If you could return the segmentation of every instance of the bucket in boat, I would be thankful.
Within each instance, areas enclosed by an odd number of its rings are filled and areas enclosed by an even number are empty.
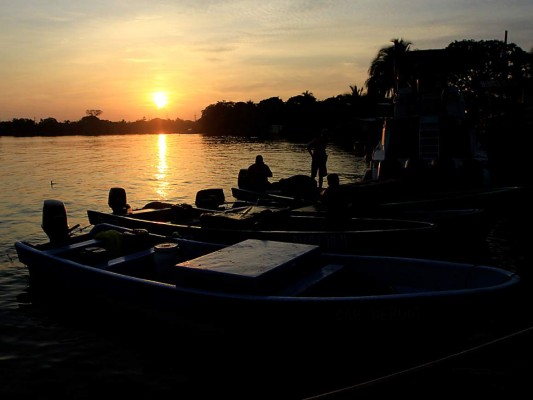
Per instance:
[[[171,275],[172,267],[176,264],[178,259],[179,247],[177,243],[162,243],[154,246],[154,256],[155,268],[157,276],[164,277],[168,277]]]

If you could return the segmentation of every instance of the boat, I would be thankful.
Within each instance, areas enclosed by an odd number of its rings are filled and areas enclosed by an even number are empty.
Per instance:
[[[423,190],[427,190],[427,185],[458,187],[486,186],[490,184],[490,177],[487,152],[483,148],[475,131],[469,126],[464,98],[458,88],[447,84],[447,78],[449,65],[445,50],[420,50],[406,53],[398,70],[392,113],[384,118],[381,135],[373,150],[366,177],[374,180],[396,178],[403,179],[405,184],[416,188],[422,184]]]
[[[474,126],[466,109],[463,94],[454,86],[449,85],[449,60],[446,50],[419,50],[406,53],[398,65],[392,103],[382,119],[381,134],[369,139],[364,145],[373,149],[368,160],[368,168],[362,181],[345,185],[344,190],[354,206],[354,213],[370,208],[388,213],[392,210],[421,209],[480,208],[492,213],[506,212],[516,206],[517,199],[524,205],[524,187],[512,186],[501,186],[491,175],[491,163],[482,137]]]
[[[390,218],[428,221],[434,223],[442,233],[447,232],[459,239],[460,235],[468,241],[458,240],[465,244],[474,240],[484,240],[491,229],[497,221],[503,217],[507,217],[512,213],[518,214],[527,210],[525,191],[523,187],[513,186],[459,190],[455,191],[428,192],[423,194],[392,200],[394,193],[386,194],[385,186],[379,189],[379,199],[363,190],[352,190],[355,186],[345,185],[340,189],[343,197],[353,200],[345,211],[351,217]],[[319,202],[309,205],[291,208],[291,213],[295,215],[324,215],[328,211],[326,206]],[[392,181],[388,189],[399,188]]]
[[[525,207],[525,188],[521,186],[479,186],[463,187],[447,185],[441,186],[428,182],[415,185],[408,183],[403,179],[396,178],[364,180],[356,182],[340,184],[339,190],[348,205],[347,212],[353,217],[363,217],[408,218],[408,214],[420,214],[424,212],[434,214],[439,211],[483,209],[487,216],[498,216],[504,214],[511,208]],[[260,192],[233,186],[230,191],[237,202],[269,206],[288,207],[300,213],[305,209],[308,214],[311,209],[320,209],[319,196],[314,199],[296,194],[284,195],[274,191]]]
[[[71,235],[64,206],[59,200],[46,200],[43,209],[43,228],[51,240],[40,245],[18,240],[15,245],[20,262],[28,267],[31,290],[42,298],[60,295],[63,306],[79,301],[88,303],[90,309],[113,310],[112,315],[132,314],[135,319],[148,318],[193,329],[203,329],[232,338],[246,336],[256,345],[262,346],[258,336],[286,340],[294,333],[296,340],[320,338],[314,345],[324,344],[324,335],[331,334],[334,339],[346,334],[352,344],[359,335],[373,341],[382,336],[399,337],[404,331],[407,336],[462,331],[471,323],[505,316],[522,279],[513,272],[489,266],[423,259],[345,254],[325,252],[317,245],[269,240],[248,239],[229,245],[195,241],[112,224],[97,224],[87,233]],[[362,348],[376,342],[361,341]]]
[[[375,209],[387,212],[395,211],[416,210],[456,209],[463,208],[474,208],[483,209],[496,216],[504,214],[512,208],[522,208],[526,205],[525,200],[526,194],[525,187],[521,186],[502,186],[498,187],[468,188],[443,191],[430,191],[413,196],[395,200],[383,201]]]
[[[219,213],[203,213],[194,218],[183,219],[183,208],[178,206],[161,209],[145,209],[136,213],[120,215],[98,210],[86,210],[90,224],[111,223],[131,228],[139,228],[165,235],[177,234],[185,238],[231,244],[249,238],[264,240],[276,240],[319,245],[326,250],[355,253],[376,254],[401,254],[408,253],[412,255],[421,251],[429,244],[437,245],[437,230],[434,224],[426,221],[377,218],[350,218],[339,225],[331,225],[325,216],[302,216],[286,214],[281,210],[256,206],[249,206],[239,212]]]
[[[295,207],[308,205],[317,201],[319,194],[316,180],[308,176],[299,174],[281,179],[275,182],[271,182],[264,191],[259,191],[252,186],[248,181],[247,177],[248,169],[240,169],[238,176],[238,186],[231,188],[232,195],[235,199],[259,204],[269,204]]]
[[[421,254],[443,246],[450,248],[452,238],[443,238],[434,224],[428,221],[390,218],[359,218],[351,217],[339,219],[329,218],[324,215],[294,215],[288,207],[247,205],[221,211],[205,210],[185,204],[169,205],[150,209],[150,204],[130,213],[117,213],[92,209],[86,210],[90,224],[110,223],[134,229],[141,228],[157,234],[168,235],[177,234],[184,238],[226,244],[233,244],[246,239],[273,240],[318,245],[327,251],[370,254],[409,255]]]
[[[283,195],[277,191],[270,191],[262,192],[236,187],[232,187],[231,190],[232,195],[236,200],[260,205],[268,205],[286,207],[301,207],[316,203],[316,199],[312,200],[293,196]]]
[[[223,188],[209,188],[200,190],[196,194],[194,206],[200,212],[207,212],[222,211],[230,209],[235,209],[244,205],[248,205],[248,203],[239,201],[233,202],[227,202]],[[137,210],[133,208],[128,202],[126,190],[121,187],[113,187],[109,189],[108,198],[108,205],[114,214],[130,214]],[[160,201],[153,201],[146,204],[143,208],[159,209],[169,207],[173,204]]]
[[[404,208],[385,207],[377,209],[366,209],[359,215],[375,218],[391,218],[429,222],[434,224],[440,235],[449,244],[453,241],[457,253],[460,248],[464,249],[460,252],[466,257],[470,255],[476,257],[480,257],[482,251],[486,245],[485,241],[491,229],[495,223],[495,218],[488,210],[476,208],[426,208],[406,207]],[[319,203],[307,206],[291,209],[292,215],[325,215],[327,211]]]

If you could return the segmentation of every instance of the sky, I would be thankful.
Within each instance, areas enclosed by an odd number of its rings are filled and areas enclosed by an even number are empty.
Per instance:
[[[533,49],[533,0],[405,0],[92,0],[0,0],[0,122],[17,118],[43,119],[51,117],[61,121],[79,121],[91,109],[103,110],[99,118],[113,121],[163,118],[193,120],[200,118],[203,109],[220,101],[259,101],[277,96],[284,101],[308,91],[320,100],[350,92],[350,86],[364,87],[371,62],[381,48],[391,45],[391,39],[401,38],[412,43],[411,49],[444,48],[456,40],[504,40],[507,30],[508,40],[528,52]]]

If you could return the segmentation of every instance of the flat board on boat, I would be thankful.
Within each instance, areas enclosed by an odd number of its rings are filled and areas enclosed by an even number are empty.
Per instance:
[[[188,286],[196,283],[204,285],[208,283],[211,288],[219,287],[225,290],[250,291],[254,292],[265,288],[275,282],[278,277],[297,272],[298,267],[304,268],[319,254],[319,247],[315,245],[249,239],[206,255],[177,264],[174,272],[178,284],[186,282]]]

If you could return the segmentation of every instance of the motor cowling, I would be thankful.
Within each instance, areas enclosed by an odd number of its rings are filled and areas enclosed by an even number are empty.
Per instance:
[[[195,201],[195,205],[199,208],[216,209],[225,202],[225,197],[223,189],[215,188],[217,189],[204,189],[197,192]]]
[[[239,170],[238,179],[238,188],[245,189],[250,189],[251,187],[250,182],[248,178],[248,170],[246,169],[241,169]]]
[[[64,242],[68,240],[70,236],[70,229],[68,225],[67,215],[67,211],[64,203],[58,200],[45,200],[43,205],[42,224],[42,228],[49,238],[51,242],[57,243],[60,242]]]
[[[112,210],[114,214],[130,214],[132,210],[131,211],[131,206],[127,202],[127,198],[125,189],[119,187],[115,187],[110,189],[108,199],[108,205]]]

